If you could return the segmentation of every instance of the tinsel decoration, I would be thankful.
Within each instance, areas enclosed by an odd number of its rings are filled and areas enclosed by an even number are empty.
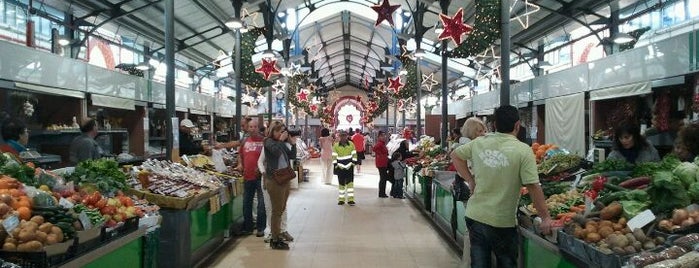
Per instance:
[[[263,76],[255,71],[255,67],[252,61],[252,55],[254,54],[255,42],[258,38],[265,31],[265,28],[252,28],[247,32],[242,34],[241,43],[241,54],[242,56],[240,60],[241,64],[241,82],[247,85],[259,88],[267,87],[272,85],[272,81],[265,80]]]
[[[473,29],[468,38],[457,47],[453,51],[449,56],[453,58],[466,58],[479,53],[488,48],[498,39],[500,38],[500,10],[501,0],[476,0],[475,9],[475,20],[473,25]]]

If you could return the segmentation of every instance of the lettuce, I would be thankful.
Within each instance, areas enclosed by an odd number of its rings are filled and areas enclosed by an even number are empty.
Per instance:
[[[696,182],[691,185],[690,186],[687,191],[689,198],[690,196],[691,201],[695,203],[699,202],[699,182]]]
[[[647,191],[652,202],[652,209],[655,214],[666,212],[669,212],[676,208],[685,207],[691,203],[691,200],[681,180],[673,175],[673,173],[666,171],[663,171],[654,173],[651,185]]]
[[[674,168],[673,173],[678,178],[681,180],[685,188],[689,188],[691,184],[692,184],[698,180],[696,178],[699,171],[699,167],[693,163],[687,162],[683,162]]]

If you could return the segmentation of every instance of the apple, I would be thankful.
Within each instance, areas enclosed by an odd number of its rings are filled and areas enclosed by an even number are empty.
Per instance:
[[[123,216],[122,215],[124,214],[114,214],[113,216],[113,220],[117,222],[121,222],[123,220]]]
[[[118,203],[118,200],[114,198],[109,198],[107,202],[107,205],[116,207]]]

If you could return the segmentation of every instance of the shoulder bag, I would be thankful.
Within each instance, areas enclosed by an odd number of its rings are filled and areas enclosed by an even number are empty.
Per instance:
[[[275,169],[277,170],[272,171],[271,177],[277,184],[282,185],[288,182],[296,177],[296,173],[290,166],[288,163],[286,153],[282,152],[279,158],[279,163],[278,168],[283,163],[286,167]]]
[[[452,183],[452,192],[455,200],[458,201],[467,201],[469,198],[471,193],[469,188],[463,179],[457,174],[456,174],[454,179]]]

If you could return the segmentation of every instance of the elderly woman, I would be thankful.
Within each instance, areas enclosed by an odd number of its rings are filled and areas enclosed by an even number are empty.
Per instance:
[[[609,154],[608,159],[620,159],[632,164],[638,164],[646,162],[655,162],[660,161],[660,157],[657,151],[640,133],[640,127],[635,124],[624,123],[615,129],[614,142],[613,151]]]
[[[465,144],[477,138],[477,137],[484,136],[487,131],[486,125],[479,119],[475,117],[472,117],[467,119],[463,126],[462,125],[461,132],[462,136],[468,140],[460,144]]]
[[[682,127],[679,132],[678,135],[673,152],[676,155],[683,161],[692,161],[695,157],[699,156],[699,123],[695,122],[695,123],[688,124]]]
[[[274,122],[269,128],[268,134],[264,141],[264,152],[266,161],[265,166],[265,174],[273,174],[274,170],[285,168],[291,166],[290,160],[296,156],[296,137],[290,137],[286,128],[281,122]],[[286,208],[286,204],[288,199],[290,186],[288,181],[282,184],[278,183],[268,175],[264,183],[270,198],[272,207],[271,220],[271,236],[270,245],[272,249],[277,249],[288,250],[289,246],[284,240],[281,234],[281,226],[282,216]]]

